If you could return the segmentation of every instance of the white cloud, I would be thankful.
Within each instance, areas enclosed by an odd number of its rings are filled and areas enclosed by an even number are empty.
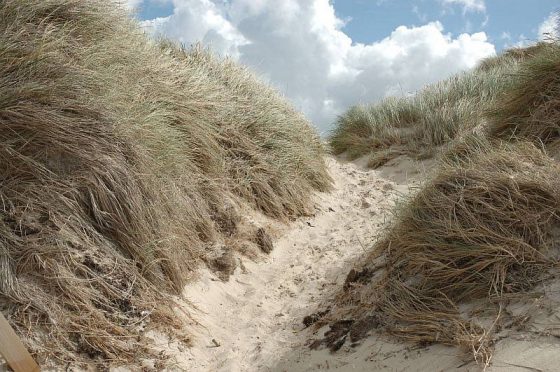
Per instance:
[[[144,0],[119,0],[119,4],[120,3],[126,7],[128,9],[132,10],[136,9],[142,4]]]
[[[444,4],[459,5],[463,6],[463,13],[466,13],[470,11],[475,12],[480,12],[484,13],[486,12],[486,8],[485,1],[483,0],[441,0]]]
[[[276,1],[272,0],[173,0],[175,10],[171,16],[146,22],[151,29],[187,44],[199,41],[212,44],[213,48],[220,53],[232,55],[255,70],[277,87],[324,132],[329,129],[336,116],[353,104],[375,101],[392,94],[406,94],[459,71],[473,67],[482,58],[495,54],[495,49],[483,33],[464,34],[454,37],[444,32],[443,27],[438,21],[418,27],[400,26],[384,39],[370,44],[353,43],[352,39],[343,32],[344,22],[335,15],[333,5],[327,0],[311,0],[307,1],[289,0]]]
[[[153,32],[158,33],[187,45],[198,42],[202,43],[209,46],[216,51],[224,55],[230,55],[235,58],[239,57],[238,48],[247,43],[246,39],[242,35],[231,22],[226,19],[223,6],[215,3],[210,0],[173,0],[174,10],[172,15],[142,22],[142,25]]]
[[[560,24],[559,15],[556,13],[551,13],[544,21],[539,27],[538,32],[539,40],[547,40],[553,38],[557,38],[560,36],[559,34],[558,25]]]

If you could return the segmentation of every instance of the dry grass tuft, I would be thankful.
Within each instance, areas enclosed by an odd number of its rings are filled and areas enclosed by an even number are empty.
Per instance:
[[[377,244],[361,269],[351,271],[339,302],[339,317],[357,319],[356,324],[372,316],[385,331],[406,340],[425,344],[435,342],[460,346],[473,353],[478,362],[487,363],[490,358],[496,322],[478,321],[476,315],[465,310],[465,306],[477,301],[482,308],[494,310],[495,320],[502,316],[500,309],[508,294],[526,293],[545,278],[547,271],[556,262],[551,253],[553,227],[560,223],[560,166],[538,148],[528,143],[509,144],[491,143],[482,139],[472,138],[463,148],[448,154],[435,177],[425,187],[398,210],[395,220],[388,232]]]
[[[560,143],[560,44],[556,43],[544,43],[538,48],[539,52],[522,64],[518,76],[506,90],[503,98],[493,107],[488,116],[490,120],[489,131],[491,136],[507,139],[520,138],[529,140],[538,143],[542,143],[552,148],[556,148]]]
[[[429,87],[414,97],[386,100],[375,106],[353,108],[340,118],[331,140],[334,151],[355,157],[370,153],[370,166],[376,167],[401,154],[412,156],[439,154],[438,171],[413,197],[401,203],[394,221],[359,269],[352,270],[337,301],[337,308],[325,317],[338,332],[322,342],[337,349],[349,334],[351,340],[365,336],[370,329],[379,328],[402,339],[425,344],[436,342],[459,346],[471,353],[479,363],[488,364],[492,355],[492,346],[508,312],[506,305],[513,298],[520,301],[558,265],[558,252],[554,237],[560,221],[560,164],[548,155],[557,155],[560,144],[560,49],[557,41],[508,51],[501,55],[484,61],[474,70]]]
[[[505,55],[492,60],[483,61],[483,65],[471,71],[462,73],[427,87],[411,97],[391,97],[378,104],[353,107],[339,117],[329,139],[330,144],[335,154],[345,153],[352,159],[369,154],[371,157],[370,166],[375,168],[381,166],[391,159],[403,154],[418,158],[426,158],[438,153],[441,147],[459,139],[484,123],[484,109],[490,107],[507,85],[522,58]]]
[[[123,363],[154,357],[143,330],[156,327],[179,330],[170,294],[179,292],[193,269],[226,239],[241,233],[239,208],[244,204],[275,218],[289,218],[308,213],[311,193],[331,187],[323,161],[323,147],[306,120],[275,92],[232,61],[217,59],[201,49],[185,50],[169,43],[150,41],[133,21],[110,0],[8,0],[0,2],[0,203],[0,306],[40,358],[54,358],[57,363],[87,361]],[[217,264],[227,266],[230,257]]]
[[[539,43],[532,45],[524,47],[514,47],[505,51],[499,55],[494,57],[490,57],[485,59],[478,65],[477,69],[487,71],[506,64],[509,64],[514,61],[518,62],[522,62],[526,60],[530,59],[542,52],[542,50],[548,47],[548,43],[543,42],[539,42]]]

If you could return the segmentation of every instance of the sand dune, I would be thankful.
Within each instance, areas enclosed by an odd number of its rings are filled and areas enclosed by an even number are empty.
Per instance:
[[[170,358],[169,371],[314,371],[321,370],[344,371],[555,371],[559,360],[560,334],[558,324],[560,312],[549,304],[560,299],[560,281],[553,281],[540,288],[544,295],[524,308],[508,309],[519,314],[531,314],[533,324],[528,328],[510,329],[499,337],[490,366],[477,365],[471,356],[455,348],[436,344],[424,346],[401,342],[382,334],[374,333],[357,345],[346,343],[333,354],[327,349],[311,350],[309,346],[313,340],[321,338],[328,326],[316,330],[303,324],[304,317],[325,309],[343,283],[349,271],[374,242],[391,218],[390,211],[399,197],[414,191],[430,171],[433,162],[418,162],[402,156],[375,171],[364,168],[365,160],[352,162],[331,158],[326,161],[336,186],[332,193],[316,195],[315,214],[280,227],[277,222],[255,215],[256,223],[275,228],[277,237],[270,255],[251,259],[238,255],[240,265],[226,283],[206,268],[184,290],[183,297],[176,302],[186,310],[177,309],[177,314],[190,318],[194,344],[190,347],[150,330],[146,336],[154,339],[163,353]],[[152,361],[146,361],[142,370],[159,370]],[[118,368],[114,371],[127,371],[129,368]]]
[[[162,350],[176,359],[177,367],[193,371],[255,371],[282,370],[286,362],[293,359],[312,335],[310,329],[304,329],[303,318],[312,313],[340,287],[353,263],[370,247],[376,236],[390,217],[389,213],[398,195],[408,192],[410,186],[422,179],[423,167],[408,159],[400,160],[378,170],[365,170],[359,162],[347,162],[329,158],[328,163],[330,172],[335,181],[335,189],[332,193],[316,195],[315,215],[298,220],[289,225],[276,227],[278,238],[271,254],[255,261],[239,257],[243,264],[227,282],[222,282],[211,272],[205,271],[184,290],[184,297],[197,308],[192,316],[195,341],[192,348],[182,348],[176,343],[159,340]],[[270,222],[263,219],[258,223],[265,224]]]
[[[170,356],[177,370],[202,371],[313,371],[320,370],[353,371],[379,370],[388,371],[483,371],[484,366],[476,365],[472,357],[454,348],[441,345],[421,346],[401,342],[380,334],[373,334],[358,345],[345,345],[335,353],[324,350],[310,350],[309,344],[327,330],[328,326],[316,331],[303,325],[303,318],[327,307],[330,300],[343,283],[349,270],[373,243],[391,217],[390,211],[399,196],[413,191],[431,168],[431,162],[420,163],[406,158],[400,158],[375,171],[363,168],[363,161],[350,162],[329,158],[328,162],[329,170],[335,181],[335,189],[331,194],[318,194],[315,201],[315,215],[284,226],[276,226],[277,239],[272,253],[268,256],[254,260],[238,256],[243,263],[225,283],[209,271],[203,270],[198,278],[185,288],[184,296],[197,310],[192,315],[192,328],[195,338],[192,348],[183,347],[154,333],[150,336],[157,339],[163,352]],[[552,371],[556,369],[557,353],[560,342],[553,332],[538,332],[534,331],[509,332],[498,344],[489,371]],[[534,311],[541,309],[540,324],[548,324],[548,331],[556,315],[536,303]],[[261,218],[260,224],[274,223]],[[548,294],[558,292],[551,287]]]

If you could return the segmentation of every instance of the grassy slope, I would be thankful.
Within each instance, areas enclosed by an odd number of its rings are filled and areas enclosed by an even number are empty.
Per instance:
[[[491,136],[505,140],[520,139],[528,140],[537,144],[545,144],[549,149],[558,150],[560,134],[560,65],[559,60],[560,46],[556,43],[540,48],[539,53],[533,58],[528,59],[521,67],[516,79],[513,80],[507,88],[501,100],[492,106],[488,116],[490,120],[489,131]]]
[[[529,57],[541,49],[541,44],[523,51],[514,49],[500,56],[485,60],[474,70],[461,73],[441,82],[430,85],[411,97],[390,97],[377,104],[355,106],[339,117],[330,137],[330,144],[336,154],[346,153],[351,159],[370,154],[370,167],[376,167],[397,156],[403,154],[419,157],[428,157],[433,155],[443,146],[462,136],[475,130],[483,124],[483,112],[492,105],[498,96],[508,85],[512,75],[517,70],[518,62]]]
[[[500,311],[513,299],[523,301],[523,294],[545,279],[544,273],[559,263],[551,248],[555,248],[554,231],[560,224],[560,166],[554,158],[557,154],[559,133],[558,120],[560,89],[560,45],[553,43],[537,45],[523,50],[515,50],[483,62],[476,70],[428,88],[415,97],[398,101],[386,101],[369,109],[355,108],[340,119],[331,141],[337,152],[347,151],[356,156],[370,152],[375,153],[400,146],[399,151],[406,154],[443,149],[435,176],[418,192],[400,206],[393,223],[358,269],[351,272],[340,298],[337,319],[356,319],[347,326],[350,333],[364,334],[363,328],[375,323],[389,333],[407,340],[425,343],[438,342],[461,346],[482,363],[490,361],[494,337],[499,330],[494,325],[514,320],[510,312]],[[431,105],[431,110],[417,109],[434,96],[442,103],[441,109]],[[398,124],[406,117],[415,117],[409,121],[411,137]],[[369,115],[366,121],[349,120],[353,111]],[[380,143],[389,131],[396,133],[395,139]],[[369,129],[356,141],[356,127]],[[476,299],[478,311],[464,311]],[[341,140],[353,139],[337,149]]]
[[[218,243],[232,241],[241,234],[239,209],[246,205],[277,219],[290,218],[307,213],[312,192],[330,188],[319,139],[303,116],[294,110],[280,95],[256,79],[250,72],[230,61],[220,60],[199,49],[184,50],[167,42],[151,42],[127,16],[108,0],[7,0],[0,3],[0,245],[0,309],[10,316],[11,322],[25,334],[25,328],[32,328],[26,341],[37,354],[68,360],[130,361],[151,354],[146,341],[142,341],[139,325],[179,327],[168,305],[168,293],[178,292],[199,262],[212,253]]]

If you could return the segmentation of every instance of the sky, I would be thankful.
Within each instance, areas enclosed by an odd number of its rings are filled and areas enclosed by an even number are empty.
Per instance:
[[[328,133],[337,117],[352,105],[377,102],[388,96],[412,94],[426,85],[474,67],[481,59],[492,56],[507,48],[529,45],[554,33],[555,12],[560,10],[560,2],[550,0],[259,0],[123,0],[150,35],[166,37],[187,45],[200,42],[218,54],[231,57],[248,66],[266,81],[280,90],[298,109],[302,110],[323,136]]]

